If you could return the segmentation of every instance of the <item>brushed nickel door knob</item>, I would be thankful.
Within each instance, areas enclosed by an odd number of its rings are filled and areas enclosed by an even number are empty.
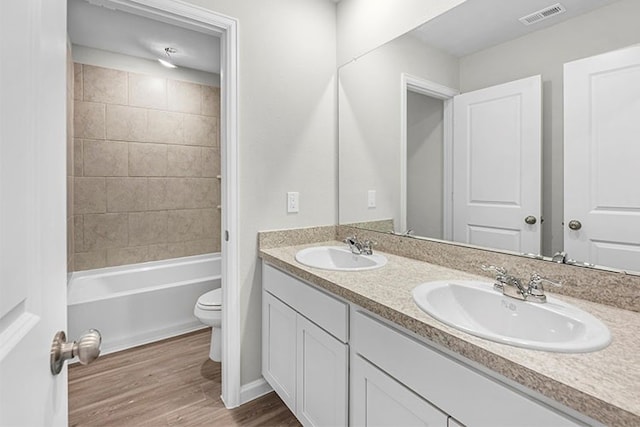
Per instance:
[[[528,215],[524,220],[526,224],[532,225],[536,224],[537,220],[535,216],[531,215]]]
[[[76,341],[69,343],[66,342],[66,334],[62,331],[57,332],[54,337],[51,348],[50,357],[50,366],[52,374],[56,375],[60,373],[65,361],[77,356],[81,364],[85,365],[97,359],[100,353],[101,335],[99,330],[91,329],[86,332]]]
[[[582,228],[582,225],[580,221],[576,220],[571,220],[570,222],[569,220],[568,227],[572,230],[578,230]]]

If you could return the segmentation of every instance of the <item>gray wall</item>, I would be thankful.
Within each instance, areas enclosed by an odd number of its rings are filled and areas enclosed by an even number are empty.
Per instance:
[[[462,3],[467,0],[403,0],[399,2],[395,0],[342,0],[337,5],[337,31],[338,43],[337,47],[338,65],[343,65],[354,58],[356,58],[421,25],[435,17]]]
[[[407,98],[407,227],[414,230],[416,235],[440,239],[443,237],[443,101],[424,95],[408,91]]]
[[[458,59],[431,47],[409,34],[392,41],[340,69],[339,98],[339,155],[340,159],[339,220],[342,224],[393,218],[397,229],[400,223],[400,198],[401,74],[405,73],[453,88],[458,88]],[[367,208],[367,190],[377,190],[377,205],[375,209]]]

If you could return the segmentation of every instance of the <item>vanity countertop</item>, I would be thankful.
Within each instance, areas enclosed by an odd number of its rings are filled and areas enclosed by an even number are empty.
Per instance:
[[[386,266],[380,269],[357,272],[343,272],[323,270],[307,267],[295,261],[296,252],[306,247],[332,245],[341,246],[341,242],[331,241],[321,243],[261,249],[260,254],[265,261],[342,298],[360,306],[439,345],[482,365],[522,385],[607,425],[640,425],[640,313],[625,310],[561,295],[555,296],[594,315],[608,326],[612,334],[612,343],[605,349],[590,353],[565,354],[523,349],[493,342],[470,335],[441,323],[419,309],[412,299],[412,289],[421,283],[435,280],[458,279],[487,280],[487,278],[391,254],[383,253],[389,260]]]

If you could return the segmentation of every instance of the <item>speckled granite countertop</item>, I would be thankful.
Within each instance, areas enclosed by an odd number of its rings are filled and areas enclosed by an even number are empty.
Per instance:
[[[640,313],[620,309],[570,297],[554,295],[560,299],[579,307],[597,317],[609,327],[614,341],[606,348],[597,352],[577,354],[566,354],[529,350],[496,343],[469,335],[441,323],[420,310],[412,299],[412,289],[423,282],[448,279],[478,279],[486,282],[487,278],[407,258],[385,253],[390,262],[381,269],[358,272],[339,272],[309,268],[295,261],[295,252],[306,247],[344,244],[334,241],[329,242],[261,249],[259,254],[267,262],[368,310],[525,386],[607,425],[640,426]]]

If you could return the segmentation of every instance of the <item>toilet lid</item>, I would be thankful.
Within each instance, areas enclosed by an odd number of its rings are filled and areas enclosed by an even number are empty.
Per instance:
[[[222,298],[222,292],[221,288],[219,288],[208,292],[204,294],[199,297],[197,303],[202,306],[209,307],[220,306]]]

